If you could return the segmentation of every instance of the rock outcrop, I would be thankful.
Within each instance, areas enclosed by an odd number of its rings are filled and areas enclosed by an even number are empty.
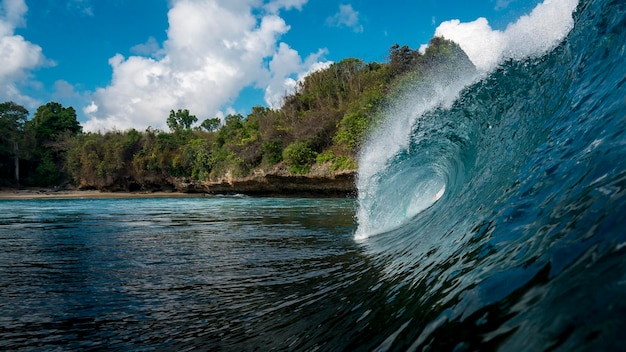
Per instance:
[[[256,170],[252,175],[244,177],[236,177],[228,174],[216,180],[208,180],[200,181],[185,177],[176,178],[154,177],[138,179],[130,178],[115,181],[111,180],[96,184],[90,184],[83,180],[78,189],[83,190],[97,190],[105,192],[170,192],[220,194],[241,194],[259,196],[296,196],[319,197],[351,197],[356,196],[356,170],[331,170],[330,165],[325,164],[321,165],[315,164],[309,173],[300,175],[290,173],[286,166],[280,165],[268,170]]]
[[[314,168],[310,173],[303,175],[295,175],[290,173],[283,167],[278,167],[268,171],[259,170],[254,175],[245,177],[233,177],[229,175],[214,181],[197,181],[186,179],[173,179],[173,186],[177,191],[187,193],[228,194],[241,194],[261,196],[300,196],[325,197],[338,196],[347,197],[356,195],[355,181],[356,175],[356,170],[331,171],[323,167]]]

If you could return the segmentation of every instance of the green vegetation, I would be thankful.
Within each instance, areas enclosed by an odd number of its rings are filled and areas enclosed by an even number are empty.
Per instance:
[[[290,168],[290,172],[296,174],[305,174],[309,172],[313,163],[316,159],[317,153],[312,150],[308,142],[304,141],[300,141],[291,144],[284,149],[283,154],[283,160]]]
[[[62,180],[63,170],[70,141],[82,133],[82,128],[76,118],[75,110],[71,107],[65,108],[57,103],[51,102],[38,108],[32,120],[27,121],[28,111],[23,107],[11,102],[0,103],[0,164],[1,168],[0,179],[0,185],[17,185],[22,184],[42,186],[49,186],[58,185]]]
[[[335,63],[326,69],[311,74],[299,83],[294,93],[286,97],[282,108],[278,110],[255,106],[246,117],[238,114],[205,119],[195,128],[198,118],[185,109],[171,110],[166,120],[169,132],[149,128],[144,131],[131,130],[100,133],[83,133],[73,108],[50,102],[38,108],[32,120],[27,120],[29,112],[13,102],[0,103],[0,186],[48,186],[68,184],[85,188],[120,190],[158,189],[168,184],[173,177],[194,181],[218,180],[226,176],[241,177],[253,174],[257,170],[269,170],[284,165],[292,174],[307,174],[316,163],[322,165],[330,172],[356,169],[358,152],[370,132],[381,119],[381,113],[393,100],[394,93],[407,86],[421,84],[429,72],[449,70],[453,66],[473,67],[461,49],[455,43],[434,37],[425,55],[399,44],[390,47],[389,63],[368,63],[352,58]]]

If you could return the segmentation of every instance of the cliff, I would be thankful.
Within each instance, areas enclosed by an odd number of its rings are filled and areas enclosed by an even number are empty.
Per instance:
[[[105,192],[170,192],[220,194],[243,194],[257,196],[295,196],[318,197],[356,197],[356,170],[346,170],[332,171],[328,164],[314,166],[309,173],[302,175],[291,174],[286,166],[280,165],[268,170],[257,170],[253,175],[245,177],[234,177],[228,174],[218,180],[210,180],[198,181],[187,177],[157,178],[143,179],[140,183],[136,180],[129,180],[125,182],[90,184],[82,180],[79,190],[97,190]]]
[[[309,173],[302,175],[296,175],[289,173],[288,168],[282,165],[268,170],[258,170],[252,176],[244,177],[233,177],[228,174],[221,179],[212,181],[204,181],[200,182],[182,179],[175,179],[173,183],[175,189],[180,192],[189,193],[197,192],[211,194],[241,194],[263,196],[312,196],[316,197],[355,196],[356,192],[355,180],[356,176],[356,170],[330,171],[327,165],[316,165]]]

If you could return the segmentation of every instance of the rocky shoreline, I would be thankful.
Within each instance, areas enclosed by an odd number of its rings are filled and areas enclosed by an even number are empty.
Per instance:
[[[303,175],[294,175],[282,167],[266,171],[259,170],[253,175],[245,177],[233,177],[228,174],[217,180],[198,181],[185,178],[153,179],[145,183],[130,182],[99,185],[82,183],[78,188],[22,189],[6,189],[0,191],[0,199],[91,198],[127,198],[150,197],[173,197],[240,194],[252,196],[285,197],[356,197],[356,170],[329,171],[328,168],[321,167],[313,168],[310,173]]]
[[[352,170],[335,172],[325,174],[311,173],[304,175],[294,175],[283,172],[274,172],[268,173],[260,172],[252,176],[237,178],[227,176],[217,181],[192,182],[184,179],[177,179],[173,180],[174,189],[179,192],[186,193],[229,194],[243,194],[255,196],[300,196],[323,197],[348,197],[356,195],[356,188],[355,184],[356,172]]]

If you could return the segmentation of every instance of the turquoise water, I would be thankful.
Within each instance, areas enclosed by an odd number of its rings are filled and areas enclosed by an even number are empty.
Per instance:
[[[405,106],[419,105],[403,115],[390,113],[377,138],[370,139],[360,160],[359,199],[267,199],[240,197],[215,197],[176,199],[2,201],[0,209],[0,350],[184,350],[235,351],[250,350],[345,351],[586,350],[624,350],[626,336],[626,147],[626,4],[622,1],[580,1],[573,26],[563,42],[542,55],[502,62],[500,66],[433,104],[424,97],[408,95]],[[387,148],[382,137],[398,126],[407,133],[406,143]]]
[[[406,144],[391,156],[385,154],[396,144],[386,142],[384,129],[361,157],[369,165],[359,177],[358,237],[384,275],[386,310],[373,310],[368,316],[369,321],[395,321],[377,346],[401,350],[624,350],[626,339],[621,332],[626,325],[626,198],[626,2],[600,1],[581,1],[574,16],[574,26],[562,43],[544,55],[504,62],[494,71],[463,89],[451,103],[442,102],[424,112],[390,117],[389,132],[404,119],[411,122]],[[415,213],[411,207],[425,198],[427,209]],[[446,190],[437,202],[431,196],[442,189]]]
[[[269,332],[258,326],[265,324],[285,325],[284,313],[314,306],[324,298],[323,290],[331,291],[348,266],[358,261],[358,250],[352,238],[354,226],[354,200],[266,199],[238,197],[207,197],[203,198],[0,201],[0,349],[82,350],[102,347],[126,350],[176,348],[193,346],[211,350],[241,346],[254,346],[251,342]]]

